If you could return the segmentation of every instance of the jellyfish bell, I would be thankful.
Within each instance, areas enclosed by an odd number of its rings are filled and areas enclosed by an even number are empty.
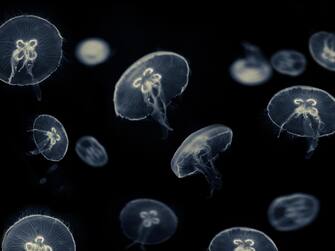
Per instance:
[[[88,66],[95,66],[99,64],[104,63],[109,57],[111,53],[110,47],[108,43],[104,40],[100,38],[87,38],[79,43],[76,49],[76,56],[79,61],[83,64],[87,65]]]
[[[305,71],[307,62],[306,57],[301,53],[297,51],[293,50],[281,50],[277,52],[271,57],[271,63],[273,67],[277,72],[281,74],[290,76],[295,77],[300,75]]]
[[[77,142],[75,148],[75,150],[80,159],[85,163],[93,167],[101,167],[107,164],[108,160],[108,156],[106,151],[104,147],[98,141],[98,140],[91,136],[82,136]]]

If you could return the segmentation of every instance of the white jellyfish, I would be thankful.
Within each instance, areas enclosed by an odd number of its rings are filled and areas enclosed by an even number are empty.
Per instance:
[[[114,106],[116,115],[129,120],[142,120],[149,116],[161,124],[164,130],[172,130],[168,123],[166,113],[167,107],[173,98],[183,93],[188,84],[189,72],[189,66],[185,58],[173,52],[159,51],[147,55],[138,60],[125,71],[115,86],[114,97]]]
[[[300,193],[292,194],[276,198],[271,204],[268,211],[268,216],[270,224],[278,231],[290,231],[297,230],[306,226],[312,223],[316,218],[319,212],[320,204],[318,199],[312,195]]]
[[[23,218],[14,223],[5,233],[2,243],[2,251],[55,251],[59,250],[74,251],[76,250],[76,245],[72,234],[66,225],[58,219],[48,216],[47,215],[35,215],[30,215]]]
[[[245,56],[242,58],[240,58],[233,62],[230,68],[230,74],[233,79],[237,82],[244,85],[253,86],[262,84],[266,82],[271,78],[272,74],[272,68],[270,64],[263,55],[259,48],[251,44],[247,43],[243,43],[242,45],[245,51]]]
[[[83,64],[90,66],[94,66],[105,62],[109,57],[111,53],[111,51],[108,43],[104,40],[100,38],[87,38],[79,43],[76,49],[76,53],[75,53],[78,60]]]
[[[223,125],[217,124],[213,124],[190,134],[182,143],[175,153],[171,161],[171,167],[173,171],[178,178],[183,178],[198,172],[202,173],[206,178],[210,185],[212,194],[214,190],[220,189],[222,184],[220,173],[216,169],[214,163],[215,159],[219,156],[219,153],[226,151],[230,146],[232,141],[233,133],[231,129]]]
[[[106,151],[105,149],[94,137],[90,136],[82,136],[77,142],[75,147],[75,151],[82,161],[89,165],[93,167],[101,167],[107,164],[108,160],[108,156]]]
[[[278,73],[290,76],[295,77],[300,75],[305,71],[307,62],[306,57],[301,53],[297,51],[293,50],[281,50],[277,52],[271,57],[271,63],[273,67]]]
[[[273,96],[267,106],[267,112],[270,119],[279,129],[278,138],[283,130],[294,136],[303,137],[309,139],[309,146],[307,152],[307,156],[310,156],[314,151],[318,145],[318,141],[320,137],[329,136],[335,132],[335,98],[325,91],[314,87],[306,86],[293,86],[280,91]]]

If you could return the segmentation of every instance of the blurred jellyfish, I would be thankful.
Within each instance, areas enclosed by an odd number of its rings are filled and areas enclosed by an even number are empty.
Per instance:
[[[74,239],[68,227],[58,219],[44,215],[30,215],[19,220],[6,231],[2,243],[2,251],[56,251],[58,250],[75,251],[76,247]]]
[[[290,231],[299,229],[304,227],[308,225],[314,221],[318,214],[319,210],[319,203],[318,199],[311,195],[299,193],[288,195],[276,198],[271,204],[268,211],[268,216],[270,224],[278,231]]]
[[[155,245],[167,241],[176,231],[178,223],[178,220],[174,212],[166,205],[158,201],[150,199],[137,199],[129,202],[122,210],[120,214],[121,227],[126,237],[127,237],[135,242],[130,245],[136,244],[145,245]]]
[[[94,66],[105,62],[109,57],[111,52],[110,49],[109,45],[105,40],[98,38],[89,38],[80,42],[76,49],[76,56],[81,63],[90,66]]]
[[[243,43],[242,45],[245,51],[245,57],[238,59],[234,61],[230,68],[230,73],[232,78],[237,82],[244,85],[253,86],[262,84],[266,82],[271,78],[272,74],[272,69],[270,64],[265,58],[259,48],[251,44],[247,43]]]
[[[62,124],[55,117],[46,114],[42,114],[37,117],[34,121],[33,126],[33,130],[32,128],[34,142],[36,146],[36,150],[30,152],[34,155],[41,154],[48,160],[57,162],[63,159],[67,151],[68,147],[68,137],[66,132]]]
[[[293,77],[301,75],[305,70],[307,62],[305,56],[301,53],[297,51],[293,50],[281,50],[277,52],[271,57],[271,63],[274,69],[278,72],[282,74],[291,76]]]
[[[75,151],[82,161],[89,165],[93,167],[101,167],[107,164],[108,160],[108,156],[106,151],[105,149],[94,137],[90,136],[82,136],[77,142],[75,147]]]
[[[241,227],[235,227],[233,228],[227,229],[217,234],[211,241],[208,250],[211,251],[278,251],[278,250],[274,242],[266,235],[261,231],[249,228]]]
[[[114,103],[116,115],[129,120],[141,120],[146,118],[150,115],[155,120],[162,125],[164,130],[172,130],[167,121],[166,112],[167,107],[173,98],[183,93],[188,84],[189,72],[189,66],[185,58],[175,53],[171,52],[161,51],[149,54],[143,57],[130,66],[123,74],[115,86],[114,97]]]
[[[283,130],[287,131],[289,134],[300,137],[306,137],[309,141],[309,146],[307,152],[307,156],[310,156],[314,151],[318,145],[318,141],[320,137],[329,136],[335,132],[335,99],[330,94],[323,90],[314,87],[306,86],[294,86],[282,90],[275,94],[271,99],[267,107],[267,112],[270,119],[279,129],[278,138]]]
[[[222,184],[221,176],[214,166],[214,160],[218,157],[220,152],[226,151],[230,146],[232,141],[233,133],[231,129],[223,125],[215,124],[203,128],[189,135],[182,143],[175,153],[171,161],[171,167],[173,171],[178,178],[182,178],[193,174],[199,172],[205,176],[211,187],[211,194],[215,190],[220,189]]]

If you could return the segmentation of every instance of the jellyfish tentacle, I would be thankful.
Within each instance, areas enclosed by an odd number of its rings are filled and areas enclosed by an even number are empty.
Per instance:
[[[289,115],[289,116],[280,126],[279,131],[277,137],[278,138],[279,138],[281,134],[284,129],[285,125],[290,122],[293,118],[297,118],[301,115],[295,111],[293,112]]]
[[[49,138],[48,138],[44,139],[44,140],[40,142],[41,146],[37,148],[36,149],[29,152],[32,155],[37,155],[42,153],[48,150],[52,147],[52,145]]]

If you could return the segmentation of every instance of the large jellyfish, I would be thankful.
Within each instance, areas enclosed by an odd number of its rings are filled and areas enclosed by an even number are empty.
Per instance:
[[[171,167],[173,171],[178,178],[182,178],[193,174],[199,172],[205,176],[211,187],[211,194],[215,190],[220,189],[222,184],[220,173],[216,169],[214,165],[214,160],[218,157],[220,152],[226,151],[230,146],[232,141],[233,133],[231,129],[223,125],[217,124],[213,124],[190,134],[182,143],[175,153],[171,161]]]
[[[260,231],[251,228],[241,227],[232,227],[234,228],[227,229],[217,234],[211,241],[208,250],[211,251],[278,251],[278,250],[275,244],[267,235]]]
[[[106,151],[105,149],[94,137],[90,136],[82,136],[77,142],[75,147],[75,151],[82,161],[89,165],[93,167],[101,167],[107,164],[108,160],[108,156]]]
[[[176,231],[178,223],[177,215],[166,205],[159,201],[151,199],[137,199],[129,202],[122,210],[120,214],[121,227],[125,235],[130,239],[134,241],[131,245],[135,244],[146,245],[155,245],[167,241]]]
[[[30,152],[34,155],[41,154],[48,160],[57,162],[63,159],[67,151],[68,147],[68,137],[64,127],[59,120],[52,116],[46,114],[42,114],[37,117],[34,121],[33,126],[33,130],[32,128],[34,142],[36,146],[36,150]]]
[[[295,77],[300,75],[305,71],[307,62],[306,57],[301,53],[297,51],[293,50],[281,50],[277,52],[271,57],[271,63],[274,69],[278,72],[282,74],[290,76]]]
[[[190,69],[186,59],[180,55],[172,52],[163,51],[160,51],[146,55],[130,66],[123,74],[115,86],[114,97],[114,106],[116,115],[129,120],[141,120],[150,116],[159,123],[160,123],[165,131],[172,130],[167,120],[166,111],[168,106],[173,98],[181,94],[187,87]]]
[[[94,66],[105,62],[109,57],[111,53],[111,51],[108,43],[104,40],[100,38],[87,38],[79,43],[76,49],[76,56],[80,62],[88,66]]]
[[[268,211],[268,216],[270,224],[278,231],[291,231],[299,229],[304,227],[308,225],[314,221],[318,214],[320,208],[318,199],[311,195],[299,193],[295,193],[290,195],[282,196],[275,199],[271,204]]]
[[[280,91],[273,96],[267,106],[267,112],[270,119],[279,129],[278,138],[283,130],[287,131],[289,134],[300,137],[306,137],[309,141],[309,146],[307,150],[307,156],[310,156],[314,151],[318,145],[319,138],[333,134],[335,131],[335,98],[325,91],[314,87],[306,86],[293,86]]]
[[[27,216],[19,220],[10,227],[5,234],[2,243],[2,251],[56,251],[60,250],[65,251],[76,251],[76,245],[73,236],[68,227],[58,219],[49,216],[36,214],[36,215]]]

